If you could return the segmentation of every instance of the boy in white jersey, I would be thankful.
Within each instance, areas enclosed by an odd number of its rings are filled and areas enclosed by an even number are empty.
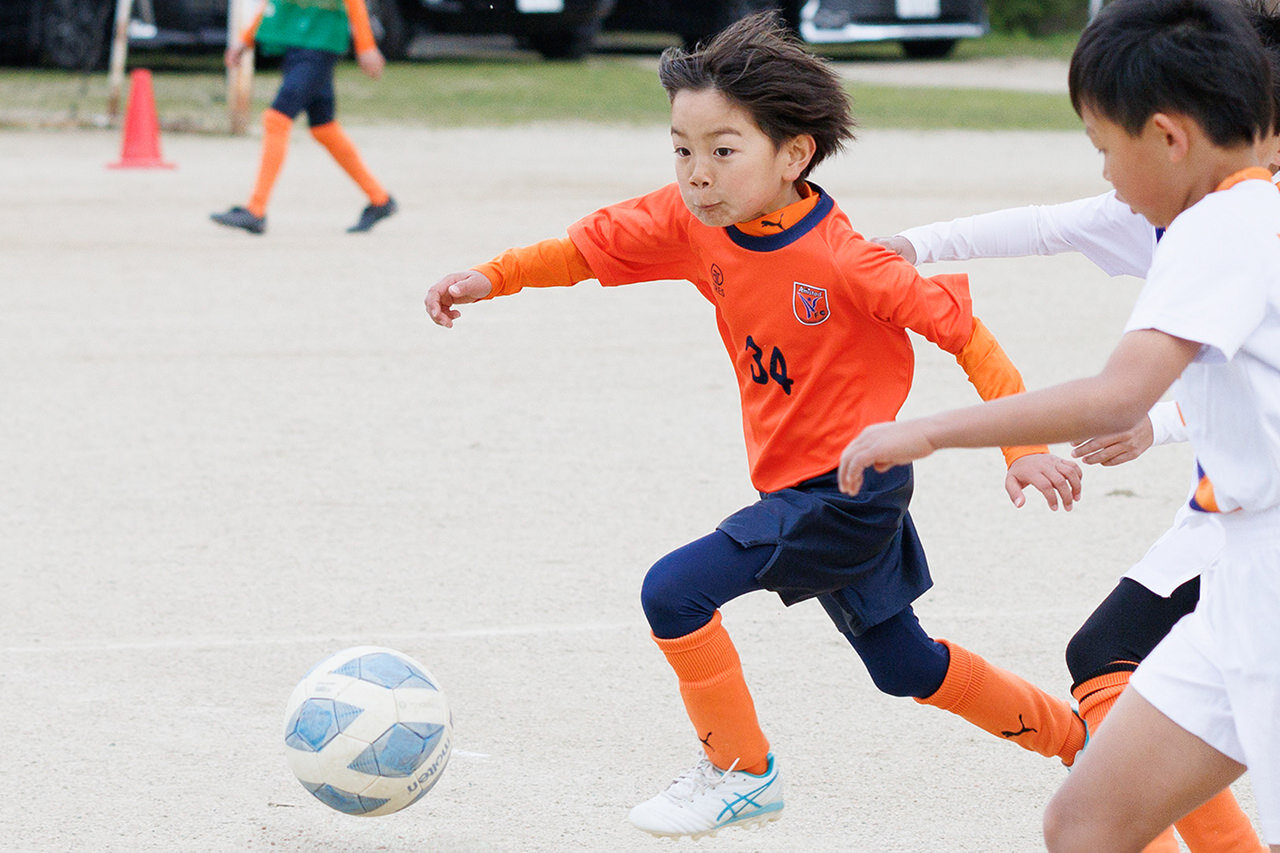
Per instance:
[[[1215,515],[1195,512],[1184,502],[1170,530],[1132,567],[1071,639],[1066,656],[1080,713],[1094,733],[1127,684],[1132,671],[1182,616],[1196,608],[1201,574],[1221,550],[1221,530]],[[1079,252],[1110,275],[1146,276],[1161,232],[1112,192],[1060,204],[1024,206],[909,228],[890,238],[875,239],[914,263],[993,257],[1014,257]],[[1244,853],[1262,848],[1252,825],[1228,789],[1177,822],[1176,829],[1193,853]],[[1152,446],[1187,440],[1187,431],[1176,402],[1159,402],[1135,427],[1117,435],[1092,438],[1078,445],[1072,454],[1091,464],[1116,465],[1136,457]],[[1275,68],[1280,64],[1280,14],[1251,0],[1243,5]],[[1171,830],[1146,849],[1148,853],[1180,850]],[[1268,145],[1273,152],[1280,132],[1280,110]],[[1272,88],[1273,101],[1280,106],[1280,77]],[[1273,174],[1280,168],[1280,156],[1269,163]]]
[[[1280,852],[1280,643],[1274,637],[1280,611],[1280,273],[1280,196],[1271,184],[1260,142],[1272,128],[1271,77],[1264,49],[1238,6],[1215,0],[1119,0],[1105,8],[1083,35],[1071,64],[1071,96],[1092,140],[1105,156],[1104,174],[1129,206],[1166,232],[1156,250],[1146,285],[1120,343],[1099,375],[996,404],[865,430],[844,452],[840,472],[841,488],[857,493],[866,467],[882,469],[926,456],[939,447],[1022,441],[1072,441],[1118,432],[1137,422],[1173,381],[1198,459],[1198,484],[1190,506],[1197,514],[1218,513],[1224,541],[1221,557],[1203,575],[1200,605],[1146,659],[1046,813],[1046,839],[1051,850],[1136,850],[1249,768],[1267,842]]]

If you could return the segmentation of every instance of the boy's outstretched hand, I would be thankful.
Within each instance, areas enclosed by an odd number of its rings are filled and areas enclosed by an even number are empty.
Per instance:
[[[875,237],[871,238],[871,242],[881,245],[893,251],[914,265],[917,261],[917,254],[914,246],[910,241],[903,237],[895,235],[895,236],[885,238],[881,237]]]
[[[1105,466],[1115,466],[1135,459],[1152,446],[1154,439],[1153,426],[1149,417],[1144,417],[1132,428],[1124,432],[1108,436],[1095,437],[1082,442],[1073,447],[1072,456],[1081,459],[1087,464],[1099,464]]]
[[[848,445],[842,454],[838,471],[838,485],[842,492],[854,496],[861,490],[865,469],[869,467],[882,471],[926,457],[936,450],[918,421],[902,421],[876,424],[868,427]],[[1009,468],[1005,483],[1010,499],[1019,507],[1025,503],[1023,489],[1029,486],[1037,488],[1045,497],[1050,509],[1057,510],[1059,500],[1068,511],[1081,496],[1081,470],[1075,463],[1049,454],[1033,454],[1018,458]]]
[[[430,288],[425,299],[425,307],[432,320],[437,324],[448,328],[452,327],[454,321],[460,316],[460,312],[454,309],[453,305],[472,303],[488,297],[492,290],[492,283],[486,276],[474,270],[448,274]]]
[[[881,472],[896,466],[906,464],[931,454],[935,449],[926,437],[923,430],[915,421],[877,423],[864,429],[846,448],[842,454],[838,471],[838,484],[841,491],[849,495],[857,495],[862,487],[864,470],[870,466]]]
[[[364,74],[374,80],[379,80],[385,70],[386,62],[385,58],[378,48],[374,47],[360,52],[356,56],[358,66]]]
[[[1009,467],[1005,481],[1005,488],[1015,507],[1022,507],[1025,503],[1023,488],[1030,486],[1036,488],[1043,494],[1050,509],[1056,511],[1060,499],[1064,510],[1071,511],[1074,501],[1080,500],[1082,473],[1080,467],[1072,461],[1060,458],[1048,453],[1037,453],[1018,458]]]

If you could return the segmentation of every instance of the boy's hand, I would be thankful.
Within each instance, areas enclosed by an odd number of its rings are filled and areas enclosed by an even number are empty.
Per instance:
[[[224,63],[227,68],[232,69],[236,68],[244,55],[250,48],[250,46],[238,41],[226,48],[224,55]]]
[[[449,328],[460,315],[459,311],[453,309],[454,305],[472,303],[487,297],[492,290],[492,284],[486,276],[474,270],[449,274],[430,288],[425,299],[426,310],[431,318],[436,324]]]
[[[1049,453],[1039,453],[1020,457],[1010,464],[1004,486],[1015,507],[1022,507],[1025,503],[1023,488],[1033,486],[1043,494],[1050,509],[1056,512],[1060,498],[1065,511],[1071,511],[1074,501],[1080,500],[1082,473],[1080,467],[1072,461],[1059,458]]]
[[[374,47],[358,53],[356,57],[359,68],[365,75],[375,80],[380,79],[386,64],[386,60],[378,48]]]
[[[877,237],[871,238],[871,242],[884,246],[899,255],[912,264],[915,265],[917,261],[917,253],[910,241],[903,237],[897,235],[886,238]]]
[[[925,436],[918,424],[909,421],[905,422],[875,424],[866,428],[846,448],[842,454],[838,472],[838,484],[841,491],[849,495],[856,495],[862,489],[864,470],[870,466],[881,472],[930,455],[935,449]]]
[[[1152,446],[1154,439],[1153,427],[1149,417],[1143,417],[1136,426],[1125,432],[1113,435],[1091,438],[1073,447],[1072,456],[1081,459],[1087,464],[1099,464],[1105,466],[1113,466],[1135,459]]]

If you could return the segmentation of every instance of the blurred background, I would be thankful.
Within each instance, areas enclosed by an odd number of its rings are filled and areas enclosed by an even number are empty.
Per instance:
[[[991,34],[1035,39],[1080,31],[1095,0],[756,0],[538,0],[367,0],[380,48],[390,61],[425,59],[470,48],[488,52],[504,48],[529,51],[548,59],[579,59],[595,51],[657,49],[670,43],[694,44],[748,13],[775,8],[808,43],[835,48],[846,45],[891,45],[909,58],[941,58],[953,55],[958,44]],[[0,64],[86,70],[106,68],[118,0],[6,0],[0,7]],[[128,27],[129,51],[161,51],[167,53],[220,53],[227,41],[229,0],[132,0]],[[242,0],[250,17],[257,0]]]

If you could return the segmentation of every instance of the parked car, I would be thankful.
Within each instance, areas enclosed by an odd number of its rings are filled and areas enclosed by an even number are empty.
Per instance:
[[[809,0],[800,11],[798,29],[803,39],[816,44],[898,41],[909,58],[941,58],[950,54],[960,39],[981,37],[989,31],[984,0]]]
[[[38,64],[70,69],[89,69],[104,66],[108,53],[115,0],[3,0],[0,4],[0,64]]]
[[[773,9],[808,42],[818,44],[899,41],[907,55],[921,59],[948,56],[960,39],[980,37],[988,32],[984,0],[700,0],[494,0],[368,0],[388,29],[388,57],[399,56],[418,25],[440,32],[475,33],[509,33],[549,58],[578,58],[590,50],[600,30],[671,32],[691,46],[748,14]]]
[[[615,7],[615,0],[367,0],[382,51],[390,59],[403,58],[413,37],[419,29],[452,34],[512,34],[523,45],[533,49],[549,59],[580,58],[590,51],[606,19]]]
[[[131,48],[215,50],[222,51],[226,45],[228,14],[228,0],[134,0],[133,15],[129,27],[129,43]]]
[[[807,41],[816,44],[899,41],[909,57],[943,57],[951,52],[959,39],[979,37],[987,32],[984,0],[637,0],[367,0],[376,40],[389,60],[404,59],[415,36],[422,30],[452,34],[511,34],[522,44],[549,58],[580,58],[592,49],[601,30],[669,32],[693,45],[747,14],[773,8]],[[3,0],[0,4],[0,62],[84,69],[102,68],[107,60],[115,0]],[[131,48],[220,50],[225,46],[228,0],[136,0],[129,30]]]

